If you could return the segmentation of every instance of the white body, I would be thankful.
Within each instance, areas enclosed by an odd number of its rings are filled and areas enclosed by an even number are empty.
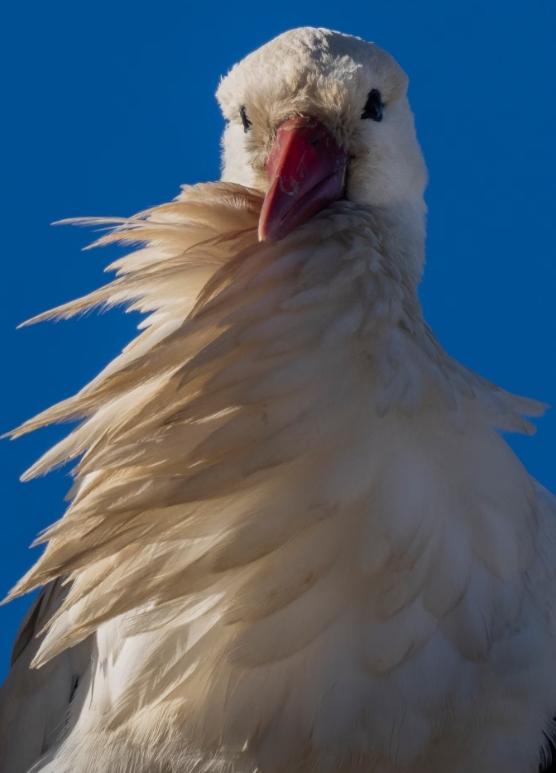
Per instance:
[[[33,671],[27,667],[38,646],[30,644],[10,674],[3,705],[4,773],[36,772],[209,773],[535,773],[556,707],[555,630],[556,506],[552,497],[532,480],[500,436],[499,430],[529,431],[522,415],[539,413],[538,404],[511,396],[459,366],[439,346],[423,321],[416,291],[423,258],[423,171],[416,143],[406,153],[409,181],[397,177],[383,201],[356,166],[352,193],[276,244],[256,244],[260,196],[236,183],[263,185],[224,164],[225,183],[186,189],[178,201],[126,222],[107,240],[146,240],[150,245],[119,261],[120,280],[82,300],[54,312],[66,316],[98,303],[132,302],[150,314],[139,340],[83,391],[24,426],[24,430],[68,416],[85,416],[84,423],[34,467],[34,474],[81,454],[73,503],[65,517],[49,531],[46,554],[16,589],[18,593],[63,574],[72,583],[41,644]],[[39,708],[68,688],[67,673],[79,672],[79,683],[58,714],[59,734],[44,731],[53,718]],[[24,732],[47,737],[37,755],[21,741],[22,716],[34,718]],[[226,141],[229,154],[259,152],[237,144],[241,136],[231,126]],[[229,92],[219,90],[225,112],[237,90],[231,72]],[[41,693],[33,687],[45,668],[52,674]],[[316,39],[333,33],[300,31],[287,34]],[[409,112],[400,122],[413,143]],[[67,652],[91,656],[69,665]]]

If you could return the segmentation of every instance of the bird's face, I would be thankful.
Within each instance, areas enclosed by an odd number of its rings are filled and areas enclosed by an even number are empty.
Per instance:
[[[260,239],[279,239],[336,199],[345,198],[359,204],[384,208],[398,207],[408,209],[421,219],[424,213],[423,194],[426,183],[426,169],[415,134],[413,118],[406,96],[408,78],[392,57],[374,45],[354,37],[323,29],[301,28],[282,34],[242,60],[221,82],[217,96],[227,122],[223,137],[223,179],[259,189],[266,193],[259,224]]]

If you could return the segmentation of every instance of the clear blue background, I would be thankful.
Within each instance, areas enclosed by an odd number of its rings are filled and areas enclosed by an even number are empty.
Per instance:
[[[16,323],[43,309],[82,294],[102,282],[102,267],[112,255],[100,251],[80,254],[88,235],[76,229],[49,228],[50,222],[61,217],[88,214],[127,214],[173,197],[180,183],[215,179],[219,173],[219,136],[222,124],[213,96],[220,75],[243,55],[286,28],[303,25],[328,26],[376,41],[395,55],[411,76],[411,97],[431,176],[428,200],[430,208],[427,275],[422,292],[426,315],[450,353],[506,388],[555,402],[556,372],[553,359],[555,267],[554,203],[556,114],[554,37],[556,6],[553,0],[419,0],[378,0],[364,3],[272,0],[217,3],[128,0],[95,0],[36,2],[7,4],[2,13],[0,52],[3,84],[0,128],[2,149],[1,208],[2,274],[0,308],[3,365],[0,428],[5,430],[83,385],[131,336],[138,319],[118,312],[15,332]],[[0,443],[2,521],[0,553],[0,592],[6,592],[36,556],[26,549],[36,532],[61,515],[64,494],[69,485],[67,469],[23,487],[17,476],[65,430],[57,427],[13,443]],[[556,490],[556,417],[549,412],[535,438],[511,440],[531,472]],[[17,624],[29,602],[26,598],[0,610],[0,670],[5,667]]]

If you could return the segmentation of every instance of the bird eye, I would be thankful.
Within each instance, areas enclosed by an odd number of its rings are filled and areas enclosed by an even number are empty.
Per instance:
[[[363,119],[371,119],[378,122],[382,120],[383,116],[384,102],[383,104],[380,92],[376,89],[372,89],[369,93],[361,117]]]
[[[252,124],[247,115],[246,108],[242,104],[239,111],[244,130],[245,133],[247,133],[251,127]]]

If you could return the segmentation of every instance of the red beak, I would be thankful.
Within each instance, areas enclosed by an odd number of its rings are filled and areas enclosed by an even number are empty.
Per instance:
[[[259,240],[275,241],[280,239],[305,222],[322,209],[343,195],[347,158],[347,154],[338,144],[330,132],[316,119],[303,115],[298,115],[287,120],[281,124],[267,162],[267,169],[270,184],[263,203],[259,220]]]

